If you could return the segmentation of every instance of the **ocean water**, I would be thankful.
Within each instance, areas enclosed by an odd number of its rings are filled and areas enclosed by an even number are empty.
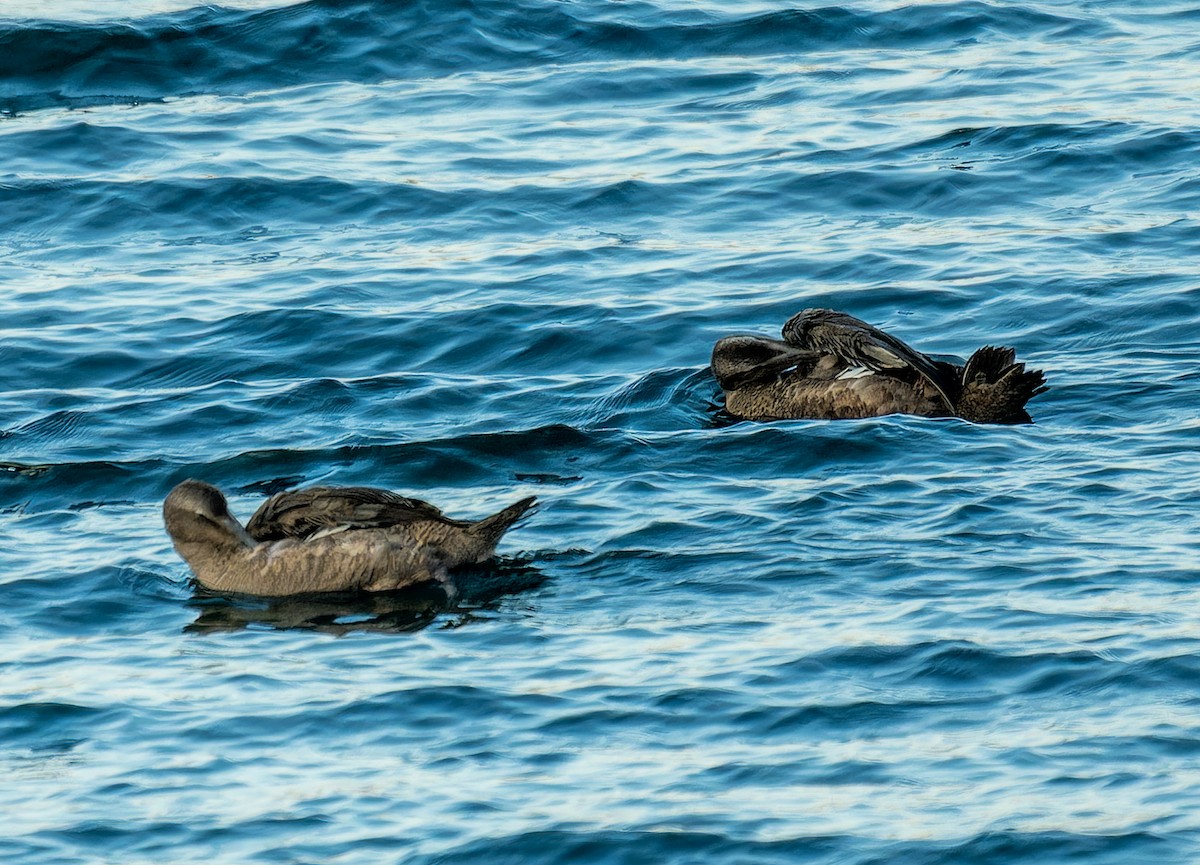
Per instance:
[[[74,2],[0,8],[0,795],[0,858],[9,863],[739,863],[1195,863],[1200,851],[1200,7],[1177,0],[781,4],[754,0],[273,2],[191,8],[170,0]],[[506,537],[497,563],[463,575],[453,603],[437,592],[260,602],[199,594],[161,529],[161,498],[187,476],[220,484],[243,519],[272,491],[311,482],[385,485],[471,518],[533,493],[541,510]],[[843,308],[931,352],[964,356],[983,343],[1011,344],[1050,381],[1025,428],[903,417],[840,422],[730,423],[706,363],[714,340],[730,332],[771,332],[804,306]]]

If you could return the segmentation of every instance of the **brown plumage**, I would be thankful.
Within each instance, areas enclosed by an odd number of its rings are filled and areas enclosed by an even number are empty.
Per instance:
[[[229,511],[226,499],[215,486],[196,480],[185,480],[172,490],[163,505],[164,523],[176,549],[191,568],[201,586],[216,591],[269,596],[342,591],[388,591],[430,581],[446,583],[450,569],[490,559],[501,536],[535,503],[531,496],[475,523],[450,519],[432,504],[365,487],[315,487],[277,494],[263,503],[244,529]]]
[[[806,309],[795,315],[784,324],[782,332],[785,341],[807,350],[834,357],[848,367],[860,367],[871,372],[912,370],[939,393],[946,411],[953,411],[954,400],[950,393],[955,389],[953,380],[929,358],[893,336],[851,315],[827,309]]]
[[[1026,370],[1011,348],[981,347],[962,367],[934,360],[892,336],[852,316],[828,310],[811,309],[795,315],[783,328],[783,341],[755,335],[737,335],[718,340],[712,354],[712,369],[725,394],[727,412],[737,417],[754,420],[794,418],[859,418],[901,413],[931,417],[956,416],[978,423],[1030,423],[1024,404],[1046,390],[1043,372]]]
[[[1024,406],[1031,397],[1046,391],[1044,374],[1039,370],[1027,370],[1024,364],[1015,361],[1015,348],[987,346],[976,351],[968,360],[961,374],[962,386],[956,409],[960,416],[977,423],[1032,423]]]
[[[365,487],[311,487],[274,494],[261,505],[246,524],[246,531],[258,541],[279,540],[289,537],[304,538],[322,530],[342,526],[349,528],[384,528],[395,525],[405,525],[421,520],[448,521],[464,527],[469,524],[450,520],[437,508],[426,502],[401,496],[388,490]]]

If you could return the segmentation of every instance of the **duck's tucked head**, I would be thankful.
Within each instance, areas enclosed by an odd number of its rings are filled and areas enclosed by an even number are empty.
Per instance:
[[[719,339],[714,347],[711,362],[712,371],[723,389],[728,390],[771,381],[788,368],[814,359],[814,354],[783,341],[756,335],[737,335]]]
[[[190,478],[177,485],[166,498],[163,507],[164,522],[168,533],[176,545],[201,544],[211,546],[233,545],[240,546],[254,546],[255,542],[230,512],[225,497],[215,486]]]

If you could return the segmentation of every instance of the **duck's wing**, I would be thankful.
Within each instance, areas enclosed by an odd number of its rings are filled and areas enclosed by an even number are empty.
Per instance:
[[[849,365],[862,367],[873,372],[891,370],[912,369],[923,377],[940,393],[951,413],[955,410],[955,401],[951,396],[954,385],[933,360],[895,337],[851,315],[827,309],[806,309],[789,319],[783,327],[784,340],[802,349],[834,355]]]
[[[266,500],[247,523],[246,530],[256,541],[270,541],[288,538],[308,538],[319,532],[327,533],[344,529],[383,528],[411,523],[420,520],[447,520],[440,510],[427,502],[401,496],[386,490],[366,487],[312,487],[275,494]]]

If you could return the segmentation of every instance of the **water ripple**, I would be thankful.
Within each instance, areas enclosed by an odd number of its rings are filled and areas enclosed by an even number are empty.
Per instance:
[[[6,834],[0,855],[17,862],[190,859],[449,862],[1191,863],[1197,859],[1197,435],[1197,194],[1193,9],[1181,1],[1120,10],[1072,0],[782,7],[764,2],[277,2],[186,8],[174,0],[139,0],[118,16],[80,3],[9,5],[0,30],[0,564]],[[505,537],[497,560],[455,575],[457,590],[256,600],[200,591],[162,530],[161,499],[187,476],[219,483],[243,519],[273,492],[308,483],[377,484],[422,497],[465,519],[537,493],[540,511]],[[714,340],[733,331],[776,335],[788,316],[809,305],[844,308],[935,354],[963,358],[983,344],[1010,344],[1051,383],[1021,429],[912,417],[750,424],[728,417],[707,363]]]

